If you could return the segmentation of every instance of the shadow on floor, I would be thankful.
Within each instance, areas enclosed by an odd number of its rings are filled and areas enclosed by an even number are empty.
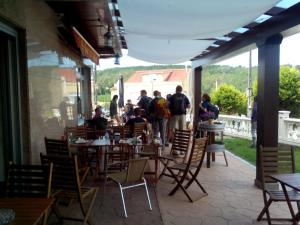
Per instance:
[[[88,181],[90,186],[100,186],[93,210],[91,214],[92,222],[96,225],[122,225],[126,224],[139,225],[148,225],[152,224],[159,225],[163,225],[162,220],[157,200],[155,188],[148,184],[149,192],[153,210],[150,212],[145,192],[142,187],[138,187],[134,189],[125,190],[124,198],[126,202],[128,217],[127,219],[124,217],[123,210],[121,203],[121,198],[118,186],[111,182],[108,182],[104,195],[103,188],[103,183],[96,181]],[[67,207],[61,206],[60,207],[61,212],[65,215],[81,217],[81,212],[78,205],[75,201]],[[49,225],[55,225],[59,224],[56,217],[53,215],[51,215]],[[68,221],[64,221],[63,225],[72,225],[81,224],[80,222]]]

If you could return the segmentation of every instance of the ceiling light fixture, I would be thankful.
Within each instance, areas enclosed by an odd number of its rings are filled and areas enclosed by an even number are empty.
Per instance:
[[[109,47],[113,47],[113,35],[111,31],[111,27],[108,27],[108,31],[104,34],[105,40],[105,45]]]

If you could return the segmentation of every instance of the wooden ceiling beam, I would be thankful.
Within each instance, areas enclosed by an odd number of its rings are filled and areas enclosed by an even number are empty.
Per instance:
[[[199,60],[212,61],[225,56],[229,54],[239,50],[254,43],[258,43],[260,41],[264,40],[273,35],[281,33],[287,30],[300,24],[300,18],[299,14],[300,10],[300,2],[292,7],[286,10],[279,15],[275,16],[264,22],[254,27],[248,31],[244,33],[237,36],[231,40],[222,44],[220,47],[214,49],[209,52],[200,54],[191,60]]]

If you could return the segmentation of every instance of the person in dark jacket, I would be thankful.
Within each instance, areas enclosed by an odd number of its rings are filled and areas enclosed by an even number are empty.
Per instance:
[[[119,121],[117,107],[117,103],[118,95],[114,95],[112,101],[111,100],[109,111],[110,109],[110,115],[111,119],[116,119],[118,123]]]
[[[206,93],[205,92],[202,96],[202,100],[200,104],[199,105],[199,120],[202,121],[207,121],[209,118],[209,114],[211,102],[211,100],[210,96]]]
[[[188,99],[182,92],[182,86],[178,85],[176,88],[176,93],[171,96],[169,100],[170,104],[169,107],[171,114],[171,126],[173,130],[177,129],[181,130],[185,130],[186,128],[186,111],[189,107],[190,109],[190,103]]]
[[[134,117],[130,119],[126,122],[125,126],[130,126],[130,136],[132,137],[134,130],[134,124],[137,123],[143,123],[147,122],[141,117],[141,109],[139,108],[135,108],[134,111]]]
[[[94,125],[94,127],[98,130],[105,130],[107,126],[107,119],[103,117],[102,116],[102,108],[101,106],[97,106],[95,110],[95,114],[93,118],[92,119],[92,125]]]
[[[251,131],[252,139],[252,143],[251,147],[253,148],[256,147],[257,128],[257,96],[255,96],[254,99],[252,111],[251,116]]]
[[[147,96],[147,91],[145,90],[141,90],[140,95],[141,93],[139,101],[137,104],[140,108],[142,111],[142,117],[146,118],[148,121],[149,117],[149,105],[152,99],[151,98]]]

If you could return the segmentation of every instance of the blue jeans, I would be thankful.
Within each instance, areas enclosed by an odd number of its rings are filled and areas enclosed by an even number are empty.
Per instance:
[[[159,120],[155,120],[152,122],[152,126],[154,137],[158,137],[158,133],[160,133],[160,139],[161,137],[163,147],[164,147],[166,138],[166,126],[167,120],[165,119],[161,119]]]

